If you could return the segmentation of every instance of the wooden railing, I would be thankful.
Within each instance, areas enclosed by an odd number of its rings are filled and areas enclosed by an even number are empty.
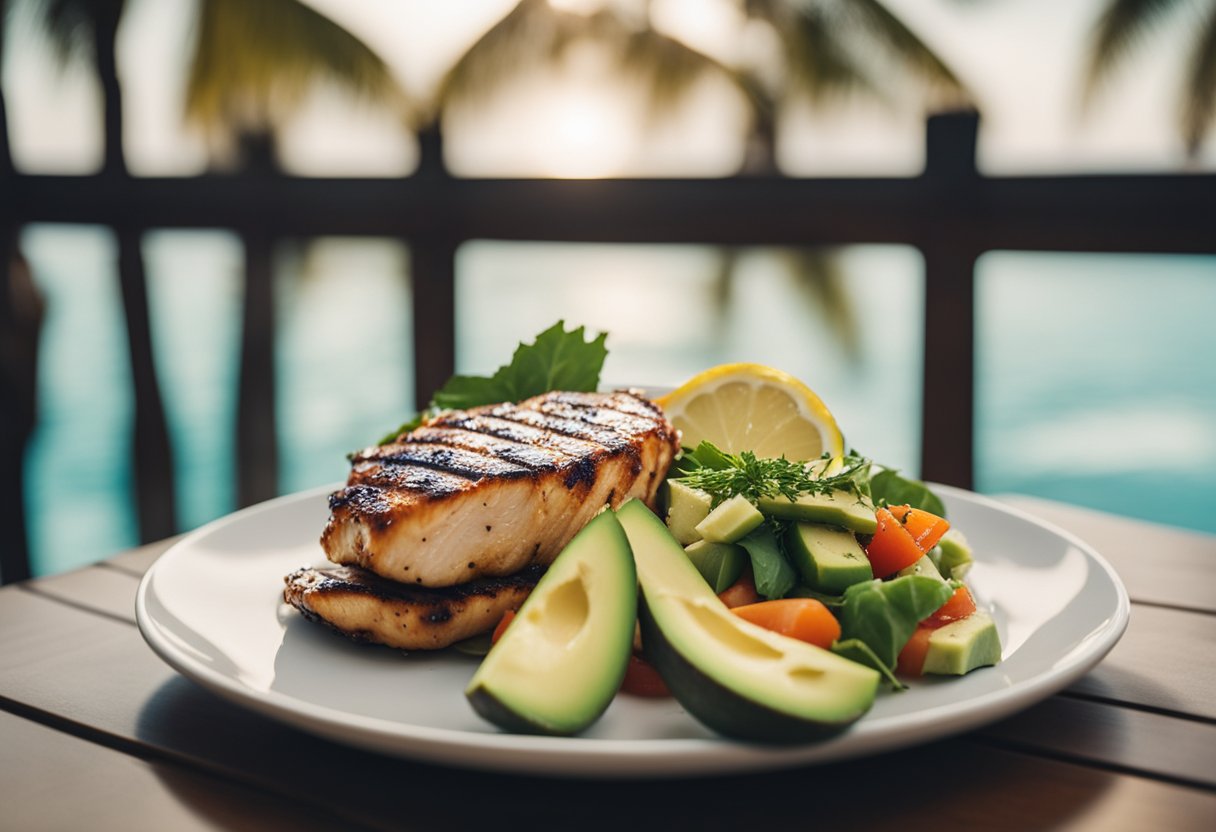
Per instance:
[[[0,170],[0,240],[11,253],[17,229],[31,222],[98,223],[116,230],[136,399],[134,464],[141,538],[151,540],[177,532],[168,433],[155,375],[139,241],[145,230],[176,227],[232,229],[244,241],[246,281],[238,414],[238,502],[245,506],[277,492],[271,252],[276,239],[320,235],[374,235],[402,239],[410,249],[416,400],[423,403],[454,370],[455,338],[454,257],[459,244],[472,239],[736,245],[820,246],[896,242],[918,248],[925,263],[924,379],[921,443],[923,477],[968,488],[973,482],[974,366],[974,265],[980,254],[993,249],[1216,254],[1216,174],[1102,175],[1000,178],[980,176],[975,163],[978,116],[954,113],[928,120],[925,171],[916,178],[821,179],[751,178],[680,180],[474,180],[449,177],[437,164],[424,164],[413,177],[387,180],[311,179],[262,174],[168,178],[33,176]],[[21,527],[21,470],[8,461],[0,485],[0,529]],[[6,399],[0,406],[5,433],[0,460],[18,460],[27,437],[19,427],[22,402]],[[24,536],[2,536],[1,580],[12,581],[29,573]],[[0,321],[7,325],[11,302],[0,291]],[[424,143],[424,160],[441,157]]]

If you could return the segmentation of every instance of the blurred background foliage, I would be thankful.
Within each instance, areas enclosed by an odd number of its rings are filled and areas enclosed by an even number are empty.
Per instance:
[[[1065,7],[1043,0],[486,0],[465,4],[324,0],[0,0],[4,78],[0,99],[0,171],[130,175],[598,176],[915,176],[922,164],[926,114],[975,107],[985,115],[978,164],[988,174],[1212,169],[1216,67],[1216,0],[1088,0]],[[804,376],[836,410],[851,442],[887,461],[916,472],[924,266],[916,250],[892,245],[804,248],[469,241],[457,252],[457,365],[463,371],[485,371],[558,317],[610,331],[612,380],[673,383],[717,360],[759,359]],[[38,390],[38,415],[6,423],[6,432],[30,436],[26,492],[36,570],[47,572],[90,561],[137,541],[128,432],[140,369],[127,369],[122,332],[141,301],[150,309],[150,343],[173,451],[178,526],[190,528],[237,507],[232,481],[247,242],[221,229],[159,230],[132,237],[102,227],[31,225],[20,230],[4,325],[6,390]],[[1216,488],[1216,380],[1192,362],[1216,348],[1204,319],[1216,306],[1214,257],[990,252],[977,265],[977,488],[1020,490],[1212,531],[1216,523],[1190,496]],[[408,248],[395,239],[280,239],[266,255],[274,282],[273,328],[281,491],[314,486],[343,476],[343,454],[412,410]],[[68,525],[53,518],[69,461],[82,517]],[[132,297],[116,264],[135,262],[148,297]],[[1153,478],[1176,484],[1146,503]],[[29,370],[41,344],[37,383]]]

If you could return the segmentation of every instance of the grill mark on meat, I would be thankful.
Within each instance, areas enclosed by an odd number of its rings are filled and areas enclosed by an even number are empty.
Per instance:
[[[652,419],[640,417],[591,403],[564,402],[559,400],[540,402],[538,409],[543,413],[563,418],[582,421],[595,426],[611,429],[621,435],[632,437],[655,427]]]
[[[488,632],[501,616],[500,607],[513,608],[519,605],[544,573],[545,566],[528,567],[510,576],[484,578],[449,587],[425,588],[386,579],[364,569],[344,566],[322,569],[303,567],[285,576],[283,599],[301,612],[306,620],[321,624],[356,641],[387,644],[404,649],[437,649],[480,631]],[[363,599],[356,607],[351,604],[352,599]],[[417,626],[404,623],[407,618]]]
[[[486,455],[540,472],[556,470],[572,460],[571,456],[549,447],[493,436],[474,430],[444,426],[429,426],[417,429],[405,442],[414,443],[443,444]]]
[[[386,446],[386,452],[378,459],[385,465],[419,466],[449,473],[476,482],[488,476],[503,479],[512,479],[527,476],[533,473],[528,468],[483,454],[452,446],[415,443]]]
[[[605,446],[592,440],[578,438],[544,428],[487,415],[457,411],[437,417],[430,425],[455,428],[524,444],[550,449],[570,457],[577,457],[605,451]]]
[[[437,497],[449,496],[466,490],[469,480],[436,470],[414,466],[396,465],[386,466],[375,460],[358,461],[352,468],[348,490],[352,488],[363,488],[370,492],[380,493],[384,489],[399,489]]]
[[[567,436],[597,443],[611,452],[619,452],[632,446],[632,438],[621,432],[583,420],[561,417],[545,413],[539,410],[520,408],[511,405],[495,408],[491,413],[496,417],[542,429]]]
[[[616,411],[627,415],[641,418],[648,424],[663,417],[661,410],[655,403],[643,398],[639,398],[640,393],[628,391],[617,391],[607,396],[578,392],[561,392],[551,395],[552,400],[572,405],[585,407],[589,406]]]

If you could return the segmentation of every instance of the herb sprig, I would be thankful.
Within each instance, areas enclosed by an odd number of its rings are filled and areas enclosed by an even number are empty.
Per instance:
[[[785,497],[793,501],[806,494],[820,494],[840,490],[862,493],[871,464],[869,459],[852,454],[843,458],[843,468],[833,475],[821,476],[828,460],[810,464],[783,458],[760,458],[750,451],[744,451],[737,455],[727,453],[708,442],[702,442],[695,450],[686,453],[680,463],[678,476],[672,477],[685,485],[711,494],[714,506],[739,494],[754,502],[763,498]]]

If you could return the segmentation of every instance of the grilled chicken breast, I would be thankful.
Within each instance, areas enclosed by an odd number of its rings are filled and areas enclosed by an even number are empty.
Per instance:
[[[534,397],[519,404],[502,404],[445,413],[392,443],[366,449],[354,457],[347,486],[330,497],[331,516],[320,541],[331,562],[361,566],[387,578],[426,587],[446,587],[483,577],[510,575],[528,566],[549,564],[578,530],[606,504],[615,507],[633,497],[651,503],[678,448],[678,435],[658,407],[633,390],[605,394],[557,392]]]
[[[507,609],[518,609],[543,573],[543,567],[534,567],[506,578],[490,578],[441,589],[430,589],[388,580],[356,567],[337,567],[328,569],[302,568],[285,577],[284,600],[298,609],[307,619],[323,623],[357,641],[376,643],[407,650],[429,650],[442,648],[492,629]]]

